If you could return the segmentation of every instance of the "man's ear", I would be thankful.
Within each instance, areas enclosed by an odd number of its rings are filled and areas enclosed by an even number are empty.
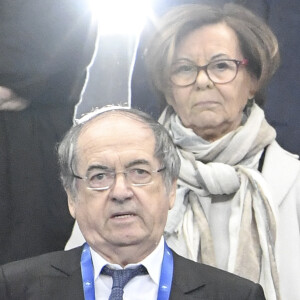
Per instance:
[[[68,204],[69,211],[71,215],[75,220],[76,218],[76,205],[75,200],[72,196],[70,191],[66,191],[67,194]]]
[[[169,197],[169,210],[173,208],[175,202],[176,196],[177,180],[175,180],[172,185],[170,190]]]

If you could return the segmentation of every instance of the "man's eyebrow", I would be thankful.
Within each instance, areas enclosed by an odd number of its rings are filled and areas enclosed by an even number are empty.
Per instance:
[[[125,168],[129,168],[138,165],[146,165],[150,166],[150,162],[148,160],[144,159],[139,159],[131,161],[125,165]],[[87,172],[90,172],[94,170],[100,170],[111,171],[112,169],[113,168],[104,165],[98,164],[93,164],[88,167]]]
[[[141,165],[146,165],[150,166],[150,162],[148,160],[142,159],[139,159],[132,161],[126,164],[125,168],[133,167],[134,166],[139,165],[143,164]]]
[[[110,170],[110,168],[106,166],[98,164],[94,164],[94,165],[89,166],[87,170],[87,172],[88,172],[92,171],[96,169],[97,170]]]

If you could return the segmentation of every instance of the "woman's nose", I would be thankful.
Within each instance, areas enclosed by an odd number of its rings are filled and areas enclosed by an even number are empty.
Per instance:
[[[202,69],[201,70],[200,69],[196,78],[195,85],[200,89],[211,88],[213,85],[213,83],[209,77],[206,70]]]

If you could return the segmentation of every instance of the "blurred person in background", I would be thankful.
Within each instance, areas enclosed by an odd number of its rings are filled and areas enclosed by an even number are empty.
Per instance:
[[[72,124],[75,106],[79,101],[87,76],[87,69],[92,59],[96,40],[97,26],[85,0],[2,0],[0,6],[0,202],[0,264],[47,252],[62,249],[72,229],[73,221],[68,212],[65,193],[60,182],[55,148],[57,143]]]

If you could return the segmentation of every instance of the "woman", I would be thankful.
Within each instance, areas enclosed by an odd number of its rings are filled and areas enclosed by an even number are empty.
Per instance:
[[[148,70],[156,90],[168,104],[159,119],[169,130],[178,149],[182,163],[175,207],[170,212],[165,232],[168,244],[181,255],[227,270],[261,283],[264,288],[267,299],[300,299],[299,285],[300,271],[300,240],[299,231],[300,209],[300,164],[296,157],[282,149],[276,141],[276,132],[266,121],[262,110],[256,103],[274,73],[279,63],[278,41],[269,28],[257,17],[242,7],[232,4],[228,4],[221,8],[197,5],[187,5],[176,7],[165,15],[157,25],[157,32],[150,41],[145,53]]]

